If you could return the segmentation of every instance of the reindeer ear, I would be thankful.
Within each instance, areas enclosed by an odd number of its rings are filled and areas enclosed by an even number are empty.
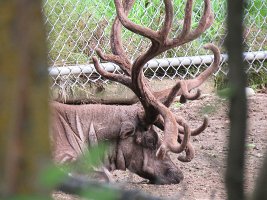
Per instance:
[[[126,138],[131,136],[134,135],[135,131],[135,125],[134,127],[133,123],[127,122],[122,122],[120,133],[120,138],[122,139],[126,139]]]

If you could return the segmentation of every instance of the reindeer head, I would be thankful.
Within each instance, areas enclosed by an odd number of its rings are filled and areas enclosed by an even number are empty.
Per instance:
[[[138,134],[133,137],[121,142],[123,150],[123,152],[127,152],[130,153],[125,155],[128,160],[128,163],[127,167],[129,170],[150,181],[150,183],[157,184],[176,184],[183,180],[183,174],[181,170],[174,164],[168,154],[162,159],[156,158],[156,150],[160,147],[161,143],[160,139],[153,127],[146,131],[143,130]]]
[[[117,13],[111,32],[111,49],[113,54],[104,54],[100,49],[96,49],[97,54],[102,60],[115,63],[120,67],[124,74],[115,74],[105,71],[100,65],[96,57],[93,57],[93,62],[98,73],[107,79],[118,82],[128,87],[135,93],[142,105],[142,109],[138,114],[139,120],[134,137],[130,137],[120,142],[125,144],[121,146],[131,159],[127,165],[129,169],[143,177],[148,178],[151,182],[166,183],[179,183],[183,178],[182,172],[173,164],[167,153],[169,151],[178,154],[185,151],[187,156],[177,158],[181,161],[188,162],[194,157],[194,151],[190,141],[190,136],[197,135],[207,127],[207,119],[205,118],[203,125],[194,131],[191,131],[186,121],[180,117],[173,114],[169,107],[177,95],[181,95],[185,99],[195,99],[199,97],[200,93],[198,90],[196,94],[189,93],[191,90],[197,87],[201,84],[214,72],[218,69],[220,58],[220,53],[217,47],[211,43],[204,46],[209,49],[214,53],[214,61],[212,65],[200,74],[197,78],[188,80],[179,80],[173,87],[163,91],[157,92],[152,91],[143,73],[143,67],[149,60],[157,56],[167,50],[187,43],[199,37],[204,31],[210,27],[213,21],[213,15],[211,11],[210,0],[205,0],[204,11],[197,27],[191,31],[192,9],[192,0],[187,0],[185,10],[185,16],[181,33],[176,37],[172,39],[168,37],[173,23],[173,6],[171,0],[164,0],[165,10],[165,17],[162,27],[157,31],[139,25],[134,23],[127,17],[134,3],[134,0],[114,0]],[[151,41],[151,46],[143,53],[131,62],[123,48],[121,40],[121,32],[122,26],[137,34],[147,38]],[[157,135],[152,127],[155,125],[163,130],[163,141],[159,140]],[[138,155],[141,159],[137,159]]]
[[[109,161],[105,166],[111,170],[116,169],[124,170],[128,169],[132,172],[150,181],[150,183],[157,184],[176,184],[180,182],[183,178],[183,174],[181,170],[174,164],[168,154],[162,159],[157,158],[156,153],[157,149],[161,146],[161,141],[156,131],[151,127],[147,130],[142,129],[140,125],[138,130],[131,131],[133,126],[129,124],[129,128],[126,128],[128,134],[124,134],[124,139],[117,140],[115,148],[109,156]]]
[[[116,157],[114,166],[117,166],[112,169],[120,169],[125,170],[126,168],[144,178],[155,184],[176,184],[180,182],[183,178],[183,174],[181,170],[173,163],[169,155],[167,153],[163,158],[158,158],[156,155],[157,151],[162,144],[161,140],[153,125],[149,127],[145,127],[141,124],[124,123],[122,127],[121,126],[120,140],[117,140],[116,153],[111,156]],[[185,149],[186,155],[185,157],[179,155],[178,159],[183,162],[188,162],[192,160],[194,156],[194,150],[190,142],[187,142],[187,145]],[[208,123],[207,117],[205,117],[203,123],[200,127],[196,129],[191,131],[192,135],[196,135],[200,133],[207,127]],[[182,140],[184,140],[183,135],[180,135],[176,140],[181,143]],[[184,134],[184,129],[179,132]],[[186,125],[186,131],[189,132],[188,128]]]

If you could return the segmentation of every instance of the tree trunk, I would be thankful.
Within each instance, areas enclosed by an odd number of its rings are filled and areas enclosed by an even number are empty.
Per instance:
[[[43,190],[37,180],[40,172],[44,166],[48,163],[49,155],[48,126],[48,82],[46,56],[45,34],[44,29],[41,10],[42,0],[1,0],[0,3],[0,90],[1,97],[0,110],[0,158],[1,162],[0,167],[0,175],[1,179],[0,186],[0,196],[23,195],[41,193]]]
[[[263,200],[267,199],[267,189],[266,191],[267,181],[267,150],[265,153],[265,157],[263,163],[263,164],[259,173],[257,181],[255,185],[255,186],[252,198],[254,200]]]
[[[230,95],[230,128],[229,149],[227,162],[226,179],[226,186],[228,193],[228,199],[231,200],[244,199],[244,160],[245,148],[246,126],[247,104],[246,96],[245,92],[246,80],[246,76],[244,68],[245,64],[244,64],[242,56],[243,48],[242,44],[243,38],[242,39],[243,32],[242,28],[243,20],[243,9],[244,2],[241,0],[228,0],[228,8],[227,25],[228,33],[226,41],[226,47],[228,52],[229,58],[229,71]]]

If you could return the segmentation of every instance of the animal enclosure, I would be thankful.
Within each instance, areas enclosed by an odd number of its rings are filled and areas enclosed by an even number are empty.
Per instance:
[[[50,73],[52,80],[51,89],[65,90],[66,86],[72,88],[79,87],[84,90],[88,90],[88,85],[93,82],[104,83],[108,81],[97,74],[91,62],[91,58],[95,53],[95,48],[101,48],[106,54],[110,52],[109,34],[115,15],[115,9],[113,0],[105,0],[101,1],[91,0],[44,0],[44,6],[45,22],[48,32],[47,37],[49,44],[49,65],[51,66]],[[226,11],[226,1],[212,1],[212,8],[215,14],[215,20],[211,28],[208,30],[198,39],[189,44],[167,51],[148,64],[144,69],[149,80],[172,80],[178,78],[194,78],[197,74],[208,66],[212,61],[212,56],[202,49],[203,45],[208,42],[212,42],[220,48],[223,54],[225,53],[223,46],[226,35],[225,27]],[[244,21],[245,31],[244,39],[246,58],[249,65],[248,72],[262,73],[266,73],[267,69],[266,63],[267,55],[267,6],[266,1],[256,0],[250,0],[246,5]],[[136,2],[130,15],[130,19],[139,24],[155,28],[161,26],[163,22],[163,1],[155,0],[157,1],[140,1]],[[123,30],[123,41],[126,41],[125,46],[126,51],[131,56],[131,61],[137,56],[139,52],[145,49],[149,44],[148,40],[133,34],[127,30]],[[175,25],[173,35],[181,31],[185,2],[184,0],[174,0],[174,7],[175,13],[174,23]],[[203,6],[203,1],[196,0],[194,4],[193,26],[196,26],[198,20]],[[225,56],[222,56],[224,61],[220,65],[220,69],[215,75],[222,74],[226,74],[228,70]],[[118,67],[111,63],[104,63],[103,66],[109,71],[116,73],[121,73]]]
[[[214,106],[213,104],[221,103],[222,105],[226,103],[222,101],[224,100],[219,100],[215,98],[214,102],[208,103],[206,104],[209,106],[203,106],[204,109],[198,108],[196,109],[199,109],[199,114],[207,114],[213,115],[213,114],[218,111],[216,109],[220,110],[218,106]],[[221,188],[220,189],[216,188],[213,188],[210,191],[210,188],[202,188],[205,192],[206,190],[206,195],[208,194],[209,195],[208,197],[203,194],[204,193],[195,193],[197,197],[201,197],[205,196],[205,198],[211,197],[209,198],[218,197],[223,198],[225,197],[223,191],[225,189]],[[194,104],[189,104],[192,106],[183,111],[183,106],[179,107],[180,106],[172,108],[174,113],[179,110],[179,113],[184,113],[184,115],[188,117],[189,115],[190,122],[193,119],[195,119],[200,116],[192,116],[192,114],[191,113],[187,113],[186,110],[190,110],[190,112],[193,107],[194,109]],[[186,189],[182,190],[183,189],[180,189],[179,194],[177,193],[168,193],[167,197],[168,196],[173,196],[174,200],[179,195],[182,198],[186,195],[182,196],[183,191],[186,191]],[[218,173],[219,174],[223,173],[223,165],[221,165],[218,163],[222,160],[218,159],[220,160],[215,161],[216,162],[218,161],[217,166],[215,163],[214,166],[217,167]],[[204,163],[204,165],[205,167],[202,166],[202,168],[198,166],[195,166],[196,172],[201,171],[205,172],[206,167]],[[262,55],[262,57],[258,59],[262,60],[259,62],[264,66],[264,62],[260,62],[266,58],[265,57],[264,51],[260,53],[256,55]],[[253,147],[252,151],[256,150],[259,150],[259,147],[254,147],[257,145],[255,144],[250,144],[249,142],[248,147]],[[221,114],[219,119],[221,120],[225,120],[226,123],[227,121],[227,117],[225,117],[225,114]],[[214,152],[212,153],[214,154],[210,155],[207,157],[211,156],[210,159],[211,161],[213,157],[216,158],[217,158],[218,154],[217,156]],[[124,76],[120,74],[122,73],[114,73],[114,76],[118,77],[122,77]],[[200,138],[199,139],[195,138],[193,141],[201,143],[200,141],[203,141],[200,136]],[[101,55],[101,54],[99,51],[98,54],[103,60],[109,60],[104,58],[106,56]],[[206,150],[204,145],[199,147],[201,148],[199,149],[197,151]],[[96,67],[98,68],[97,71],[105,77],[104,73],[103,72],[99,72],[100,70],[100,66]],[[188,184],[187,186],[185,182],[185,187],[190,188],[190,180],[188,180]],[[124,85],[128,85],[127,79],[120,81],[126,84]],[[70,71],[75,68],[68,67],[66,68],[62,68],[63,70],[70,69]],[[193,185],[193,190],[194,192],[188,192],[195,194],[193,193],[198,189],[194,186]],[[227,127],[223,125],[221,128],[225,130],[227,133]],[[202,99],[203,101],[203,98],[209,101],[209,96],[207,99],[207,96],[203,96]],[[212,183],[207,183],[203,186],[205,187],[209,184],[212,188]],[[158,62],[162,69],[163,68],[164,69],[163,65],[160,64],[159,60],[155,61]],[[132,183],[138,187],[140,186],[140,184],[138,185],[137,181],[134,183]],[[56,69],[59,73],[60,74],[62,72],[61,69]],[[185,71],[189,74],[186,74],[190,76],[190,70],[187,70]],[[216,147],[210,147],[210,150],[214,150],[215,148],[217,151]],[[130,73],[126,70],[123,70],[125,74]],[[257,153],[257,157],[262,157],[260,152],[258,155]],[[89,69],[85,67],[86,68],[80,67],[77,68],[80,69]],[[201,179],[201,175],[198,174],[197,178]],[[78,78],[80,79],[81,78],[80,74],[81,76],[80,72],[78,72],[79,76]],[[97,65],[97,62],[94,58],[95,66]],[[212,131],[216,132],[214,133],[218,132],[218,129],[216,129]],[[213,179],[213,183],[214,183],[219,179],[215,179],[214,181]],[[167,186],[165,189],[168,190],[168,188],[172,188]],[[223,150],[218,153],[222,153],[225,151]],[[91,73],[88,71],[87,71],[87,75]],[[168,73],[164,73],[166,74],[169,76],[171,75]],[[189,170],[190,172],[195,170],[189,169]],[[164,195],[158,194],[155,195],[163,196]],[[212,137],[212,133],[208,136]],[[208,147],[210,143],[210,141],[209,140],[208,143]],[[146,188],[150,188],[149,184]],[[192,195],[191,197],[194,199],[195,197]],[[207,138],[203,140],[205,141],[208,140]],[[187,158],[191,156],[186,155]],[[207,155],[202,157],[204,159]],[[174,62],[175,61],[170,61],[170,63]],[[216,122],[216,124],[221,124],[217,122]],[[217,137],[215,140],[219,140]],[[96,78],[95,80],[100,80]],[[87,76],[85,78],[86,81],[87,77]],[[184,198],[187,199],[188,199],[188,197]],[[265,97],[263,94],[263,98]],[[144,104],[147,104],[145,103],[141,102]],[[200,161],[200,165],[201,167],[201,163]],[[252,173],[253,174],[255,171],[252,172]],[[192,174],[194,173],[190,173],[188,174]],[[199,179],[197,182],[199,183]],[[165,194],[166,192],[165,190],[165,192],[163,191]],[[250,183],[253,183],[253,179],[252,182]],[[194,60],[194,58],[191,59]],[[197,66],[199,64],[198,62]],[[113,72],[115,71],[113,70],[112,70]],[[157,75],[156,75],[157,77],[159,76]],[[76,82],[77,83],[75,80],[74,83]],[[165,117],[164,120],[166,120]],[[184,129],[186,129],[185,126]],[[263,140],[265,140],[264,137]],[[264,150],[264,148],[261,149]],[[198,164],[199,163],[195,164],[198,165]],[[209,165],[212,166],[212,164]],[[211,174],[207,175],[210,176],[210,175]],[[138,180],[138,179],[139,178],[135,179]],[[220,185],[217,186],[220,187]],[[249,55],[251,54],[246,54]],[[201,59],[203,58],[202,56]]]
[[[229,130],[228,105],[227,101],[218,97],[214,94],[210,94],[199,100],[192,101],[178,107],[175,105],[171,106],[174,113],[182,114],[187,119],[191,119],[192,126],[199,123],[200,116],[204,113],[208,114],[210,118],[210,126],[200,135],[194,138],[194,145],[196,149],[196,156],[190,165],[178,163],[187,178],[177,187],[177,185],[170,185],[160,186],[143,183],[140,177],[133,175],[129,172],[115,171],[114,176],[119,180],[119,184],[128,189],[139,189],[150,194],[168,199],[174,200],[179,199],[183,200],[210,199],[226,199],[226,191],[225,187],[224,174],[226,167],[225,161],[227,154],[227,143]],[[251,193],[258,175],[258,170],[261,168],[266,150],[267,137],[266,133],[267,129],[266,119],[267,113],[267,93],[260,93],[248,98],[249,103],[248,114],[248,135],[246,143],[247,150],[245,168],[245,189],[246,193]],[[58,192],[53,195],[54,199],[59,200],[80,200],[76,197]],[[174,161],[176,156],[172,155]]]

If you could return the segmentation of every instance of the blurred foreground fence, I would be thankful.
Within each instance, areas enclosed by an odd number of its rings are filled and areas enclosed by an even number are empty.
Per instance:
[[[95,70],[91,62],[91,56],[95,54],[94,49],[101,48],[105,53],[110,53],[109,35],[112,23],[115,16],[115,10],[113,0],[44,0],[43,5],[43,11],[45,15],[45,22],[47,29],[47,38],[49,45],[49,72],[53,80],[52,88],[64,84],[64,80],[72,79],[71,85],[77,85],[84,86],[89,83],[94,82],[106,82]],[[145,75],[150,79],[156,79],[193,78],[202,70],[207,67],[212,62],[213,56],[202,48],[205,43],[212,42],[219,46],[222,52],[225,53],[223,45],[226,34],[225,26],[226,10],[226,0],[221,1],[212,1],[213,10],[215,15],[215,20],[211,28],[200,37],[192,42],[166,52],[156,59],[149,62],[145,68]],[[262,71],[267,72],[267,2],[259,0],[248,0],[246,6],[246,10],[244,22],[245,27],[244,34],[244,42],[245,48],[244,59],[249,63],[247,71],[252,71],[257,72]],[[130,12],[129,18],[136,23],[156,29],[161,26],[164,18],[163,1],[157,0],[152,1],[148,0],[136,2],[131,13]],[[124,29],[122,38],[127,53],[132,60],[148,47],[149,41]],[[173,31],[172,35],[178,35],[182,27],[185,3],[185,0],[174,0],[174,7],[175,15]],[[195,27],[201,15],[203,8],[203,0],[196,0],[194,6],[193,13],[194,11],[192,27]],[[102,63],[107,70],[116,73],[122,73],[117,66],[111,63]],[[223,61],[220,69],[217,73],[222,73],[226,74],[228,69],[225,63],[227,56],[223,53]],[[71,83],[66,81],[65,84]]]

